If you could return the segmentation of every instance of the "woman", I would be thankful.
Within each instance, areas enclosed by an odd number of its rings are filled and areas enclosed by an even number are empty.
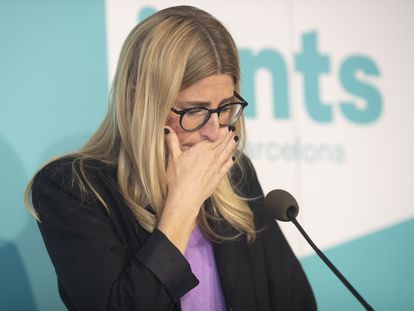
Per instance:
[[[316,308],[312,292],[301,267],[274,221],[266,217],[263,207],[263,194],[250,161],[242,153],[244,137],[243,109],[247,104],[238,93],[240,76],[237,50],[232,38],[223,25],[209,14],[194,7],[180,6],[160,11],[136,26],[130,33],[123,46],[111,92],[109,111],[101,126],[84,147],[77,152],[49,163],[37,173],[28,189],[27,196],[32,198],[32,212],[37,219],[41,233],[57,274],[60,296],[69,310],[311,310]]]

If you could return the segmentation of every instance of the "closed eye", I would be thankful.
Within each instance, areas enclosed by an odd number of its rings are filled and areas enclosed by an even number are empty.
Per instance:
[[[229,111],[233,109],[233,107],[231,107],[235,104],[228,104],[221,106],[220,109],[221,112],[225,112]]]
[[[205,109],[197,108],[192,108],[187,110],[186,114],[190,116],[196,116],[201,115],[206,113],[206,110]]]

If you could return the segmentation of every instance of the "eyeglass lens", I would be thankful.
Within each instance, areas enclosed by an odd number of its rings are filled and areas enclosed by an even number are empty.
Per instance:
[[[181,122],[182,127],[187,130],[193,130],[202,125],[209,117],[210,113],[208,110],[200,108],[199,109],[195,108],[196,109],[192,109],[183,115]],[[243,109],[242,104],[236,103],[231,103],[233,104],[228,104],[222,107],[218,114],[219,116],[219,124],[222,126],[227,126],[235,122],[240,116]]]

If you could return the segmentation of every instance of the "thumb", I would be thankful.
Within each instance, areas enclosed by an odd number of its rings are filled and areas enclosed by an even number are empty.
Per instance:
[[[180,144],[177,136],[175,132],[171,127],[165,125],[164,129],[166,144],[167,144],[168,156],[169,159],[174,159],[178,158],[181,154]]]

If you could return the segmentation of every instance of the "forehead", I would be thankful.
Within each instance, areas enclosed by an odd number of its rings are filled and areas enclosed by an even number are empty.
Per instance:
[[[233,76],[226,74],[220,74],[218,75],[212,75],[198,81],[187,88],[179,92],[177,100],[180,101],[201,101],[206,102],[217,103],[221,101],[226,98],[233,97],[234,87]]]

